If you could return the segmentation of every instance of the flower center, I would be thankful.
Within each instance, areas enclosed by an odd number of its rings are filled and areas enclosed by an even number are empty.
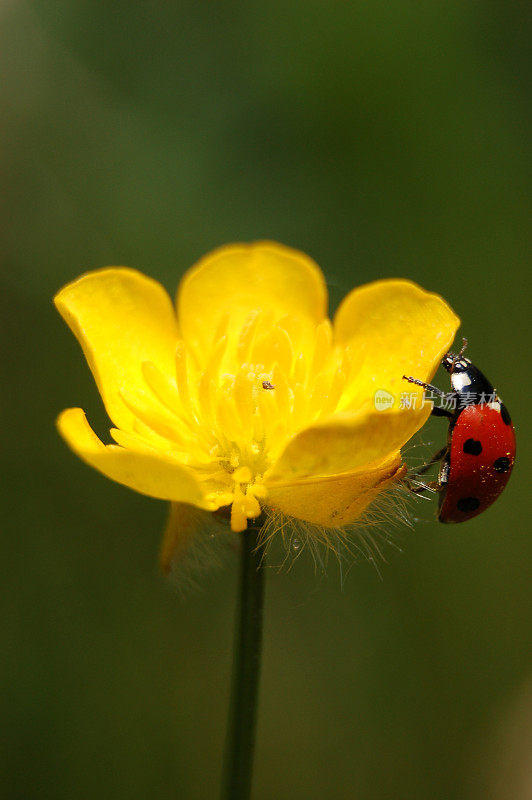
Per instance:
[[[193,345],[180,341],[176,347],[176,377],[165,375],[151,362],[142,365],[151,400],[149,409],[134,407],[131,398],[124,398],[144,428],[148,426],[161,440],[158,444],[192,468],[204,485],[213,509],[231,504],[231,522],[234,530],[244,530],[249,519],[260,515],[260,500],[268,496],[264,481],[269,470],[293,435],[319,418],[337,411],[346,401],[344,389],[352,371],[352,360],[346,347],[339,350],[333,346],[330,322],[326,319],[313,330],[304,330],[297,319],[288,318],[275,322],[266,314],[254,312],[248,318],[240,331],[232,331],[227,316],[215,333],[210,354],[199,353]]]

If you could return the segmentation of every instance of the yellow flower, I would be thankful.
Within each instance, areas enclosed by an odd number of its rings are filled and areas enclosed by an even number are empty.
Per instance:
[[[400,450],[430,415],[430,404],[400,407],[403,372],[429,381],[452,341],[460,321],[442,298],[406,280],[381,280],[355,289],[344,299],[331,323],[327,316],[327,291],[321,270],[307,255],[272,242],[227,245],[203,257],[182,279],[177,296],[177,314],[163,286],[135,270],[115,267],[89,272],[63,288],[55,298],[56,306],[81,344],[114,427],[110,432],[115,444],[104,445],[92,431],[81,408],[66,409],[58,418],[59,431],[77,456],[107,476],[142,493],[172,502],[172,511],[163,546],[164,565],[192,530],[192,507],[212,511],[229,506],[232,531],[241,531],[264,510],[273,509],[320,526],[340,528],[359,518],[375,497],[405,473]],[[388,409],[376,409],[375,394],[379,390],[392,396]]]

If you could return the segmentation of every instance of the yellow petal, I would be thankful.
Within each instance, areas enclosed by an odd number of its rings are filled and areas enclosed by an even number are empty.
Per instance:
[[[163,572],[169,572],[172,562],[181,558],[185,553],[195,534],[203,524],[203,511],[194,506],[187,503],[181,503],[171,502],[170,508],[161,546],[160,557],[160,567]]]
[[[400,453],[396,453],[392,458],[378,468],[371,470],[365,468],[347,474],[282,483],[270,487],[268,505],[274,510],[278,510],[288,515],[319,525],[330,527],[341,527],[358,519],[379,494],[401,478],[407,468],[401,465]]]
[[[108,477],[143,494],[162,499],[184,502],[204,508],[208,506],[201,488],[191,471],[164,453],[151,453],[144,449],[126,449],[117,445],[104,445],[90,427],[81,408],[72,408],[61,412],[57,422],[59,431],[71,449],[84,461]]]
[[[426,403],[423,409],[409,409],[382,411],[341,412],[317,423],[295,435],[291,440],[267,476],[266,482],[269,489],[271,483],[308,477],[334,475],[355,470],[365,465],[371,467],[376,462],[385,460],[402,447],[426,421],[431,411],[431,403]]]
[[[364,403],[372,402],[375,391],[383,390],[393,393],[397,399],[401,392],[418,391],[401,379],[404,374],[428,381],[432,378],[444,353],[450,348],[460,321],[444,300],[438,295],[427,292],[416,284],[406,280],[389,279],[374,282],[351,291],[342,302],[334,318],[334,337],[337,344],[349,347],[354,360],[354,375],[348,407],[355,408]]]
[[[54,299],[56,306],[79,341],[92,371],[110,417],[117,427],[131,430],[133,426],[133,414],[125,405],[119,393],[121,389],[145,392],[146,388],[142,373],[142,362],[151,361],[165,374],[173,375],[175,370],[174,360],[178,334],[175,314],[168,294],[160,284],[135,270],[113,267],[87,273],[61,289]]]
[[[210,350],[215,333],[228,312],[232,346],[245,323],[250,324],[250,314],[255,311],[271,312],[274,320],[294,316],[313,327],[325,317],[327,306],[327,292],[323,275],[315,262],[303,253],[273,242],[257,242],[250,244],[233,244],[222,247],[208,254],[186,273],[180,285],[177,298],[178,318],[183,337],[187,343],[192,345],[199,357]]]

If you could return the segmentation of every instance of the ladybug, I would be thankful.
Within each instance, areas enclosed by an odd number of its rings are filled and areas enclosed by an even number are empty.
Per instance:
[[[445,416],[450,421],[446,446],[438,452],[419,470],[418,475],[424,474],[436,463],[440,463],[437,481],[421,485],[412,490],[416,493],[430,490],[439,492],[438,520],[443,523],[457,523],[469,520],[486,510],[501,494],[508,481],[514,464],[516,448],[515,433],[509,412],[492,385],[478,368],[468,359],[462,356],[468,344],[466,339],[459,354],[448,352],[440,362],[450,375],[451,391],[447,393],[431,385],[411,377],[403,376],[404,379],[436,394],[455,410],[450,411],[443,407],[434,406],[432,412],[433,416]]]

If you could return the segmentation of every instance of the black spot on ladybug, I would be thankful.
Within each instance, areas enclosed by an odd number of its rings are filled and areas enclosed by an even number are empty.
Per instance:
[[[478,456],[482,451],[482,446],[481,442],[472,438],[470,438],[464,442],[463,448],[463,452],[471,455]]]
[[[459,499],[457,503],[457,507],[461,512],[468,513],[476,510],[480,507],[480,502],[477,498],[473,497],[465,497]]]
[[[505,405],[501,403],[501,411],[500,411],[503,421],[506,425],[510,425],[511,423],[511,418],[509,413]]]
[[[508,471],[510,467],[510,460],[507,456],[503,456],[496,459],[493,465],[495,471],[500,473],[504,473]]]

